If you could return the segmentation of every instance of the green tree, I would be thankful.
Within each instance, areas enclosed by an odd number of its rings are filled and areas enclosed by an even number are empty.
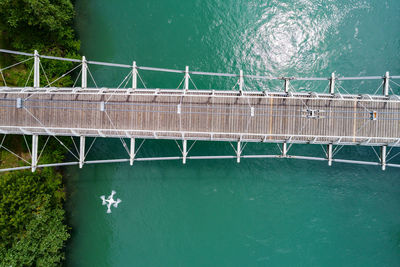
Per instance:
[[[0,177],[0,262],[4,263],[8,266],[34,265],[49,266],[51,262],[58,262],[64,257],[63,252],[64,243],[69,237],[66,225],[64,225],[64,212],[62,208],[62,204],[65,196],[61,175],[50,168],[48,168],[32,173],[28,171],[20,172],[13,172],[5,174]],[[41,262],[46,264],[41,265]]]
[[[34,50],[38,50],[40,54],[73,58],[80,58],[78,52],[80,48],[80,43],[76,38],[73,28],[74,9],[70,0],[0,0],[0,28],[2,41],[6,47],[15,50],[33,53]],[[58,77],[72,68],[73,63],[64,61],[42,60],[43,66],[49,79],[53,81],[53,77]],[[21,70],[10,72],[6,79],[10,79],[9,83],[22,86],[27,74],[27,70]],[[59,86],[66,86],[72,83],[71,78],[67,76],[56,83]],[[41,79],[41,84],[45,86],[47,82],[45,75]],[[20,61],[24,57],[15,56],[14,58]],[[26,66],[28,69],[29,62]]]
[[[61,175],[52,168],[46,168],[33,173],[26,171],[8,173],[0,175],[0,266],[51,266],[58,265],[64,257],[63,251],[65,243],[69,236],[65,223],[65,213],[62,206],[65,198],[65,194]],[[73,28],[74,9],[70,0],[0,0],[0,43],[3,48],[27,52],[38,50],[40,54],[74,58],[79,58],[80,43],[76,38]],[[73,67],[73,63],[69,62],[42,59],[41,63],[47,74],[46,78],[41,72],[41,85],[47,85],[47,78],[51,81],[63,74]],[[5,79],[9,85],[24,86],[31,67],[32,62],[5,71]],[[41,158],[41,163],[60,162],[64,157],[64,153],[55,144],[55,140],[50,140]],[[26,150],[20,138],[14,138],[6,143],[20,151]],[[15,56],[0,57],[0,65],[26,59],[25,57]],[[52,86],[68,86],[72,84],[71,76],[65,76]],[[67,146],[69,141],[60,138]]]
[[[41,207],[43,198],[48,198],[52,208],[57,208],[62,207],[62,202],[65,197],[62,185],[62,180],[61,175],[57,173],[51,168],[47,168],[34,173],[28,171],[18,172],[12,172],[2,175],[0,181],[0,246],[9,247],[15,235],[23,233],[24,228],[32,218],[34,213]]]
[[[64,245],[64,243],[69,237],[66,226],[62,222],[64,218],[64,210],[60,208],[51,208],[50,200],[48,196],[41,201],[41,204],[33,214],[31,219],[26,226],[23,236],[16,236],[13,241],[11,248],[0,253],[0,255],[3,259],[1,265],[2,266],[56,266],[64,259],[64,255],[61,251]]]
[[[32,51],[34,48],[44,52],[52,52],[52,54],[67,56],[70,53],[76,53],[79,49],[79,41],[75,40],[75,35],[72,27],[74,12],[73,6],[70,0],[2,0],[0,3],[0,29],[3,31],[5,40],[14,48],[23,51]]]

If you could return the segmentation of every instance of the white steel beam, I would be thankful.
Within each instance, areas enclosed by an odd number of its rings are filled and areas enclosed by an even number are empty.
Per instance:
[[[39,88],[40,86],[40,58],[37,50],[34,50],[34,88]]]
[[[355,164],[377,166],[382,164],[380,162],[376,162],[362,161],[342,159],[333,159],[334,162]],[[174,157],[166,157],[160,156],[162,157],[142,158],[136,158],[135,161],[151,161],[174,160],[179,160],[183,158],[178,156]],[[192,159],[203,160],[210,159],[232,159],[236,157],[229,155],[219,156],[215,156],[191,156],[187,158]],[[115,163],[128,162],[130,159],[112,159],[110,160],[100,160],[86,161],[85,164]],[[286,157],[289,159],[295,159],[308,160],[323,161],[328,160],[325,158],[315,157],[296,155],[291,155]],[[62,162],[64,163],[59,163],[45,164],[37,165],[37,168],[62,166],[79,165],[79,162]],[[281,155],[272,155],[245,155],[241,157],[246,158],[253,159],[270,158],[281,158]],[[31,166],[23,166],[19,167],[0,169],[0,172],[13,171],[18,170],[22,170],[31,168]],[[386,166],[400,168],[400,164],[386,164]]]
[[[217,73],[207,72],[195,71],[191,74],[198,75],[212,76],[229,77],[236,77],[236,74],[226,73]],[[104,62],[92,61],[87,62],[91,64],[106,66],[124,68],[131,68],[132,66],[127,64],[123,64]],[[182,73],[181,70],[162,68],[158,68],[141,66],[139,69],[146,70],[162,72],[177,73]],[[366,76],[362,77],[341,77],[337,80],[379,80],[383,77],[379,76]],[[51,56],[41,55],[41,58],[74,62],[81,62],[77,59],[66,58]],[[259,79],[274,80],[278,80],[282,78],[278,77],[258,75],[247,75],[248,78]],[[0,49],[0,53],[5,53],[21,55],[28,56],[34,56],[34,54],[4,49]],[[297,80],[314,81],[324,81],[330,78],[322,77],[316,77],[308,78],[296,77]],[[400,79],[400,76],[391,76],[395,79]]]
[[[167,139],[173,139],[177,140],[180,139],[172,135],[179,135],[183,136],[192,135],[198,135],[202,137],[189,137],[190,140],[206,140],[231,141],[236,142],[240,136],[244,136],[249,135],[249,133],[243,132],[211,132],[189,131],[156,131],[148,129],[139,130],[135,129],[112,129],[117,134],[104,134],[104,132],[110,132],[110,129],[104,128],[74,128],[52,127],[24,126],[24,130],[33,132],[38,131],[42,132],[44,129],[50,135],[54,135],[55,131],[59,136],[71,136],[71,129],[81,134],[92,137],[100,136],[103,137],[126,137],[125,131],[133,132],[137,136],[143,136],[144,138]],[[271,143],[280,143],[288,139],[288,137],[292,137],[292,141],[289,143],[308,143],[310,142],[304,139],[316,138],[321,139],[328,138],[332,140],[328,141],[319,141],[315,144],[329,144],[333,140],[337,140],[332,144],[339,145],[357,145],[361,142],[371,138],[371,142],[367,145],[381,146],[389,143],[393,146],[400,145],[399,138],[378,136],[377,137],[355,136],[342,136],[304,135],[282,134],[271,134],[253,133],[251,138],[247,138],[243,141],[250,142],[261,142],[267,137],[282,138],[278,140],[267,140]],[[22,132],[14,130],[21,127],[13,125],[15,126],[0,126],[0,130],[8,134],[21,134]],[[217,135],[225,135],[236,136],[229,138],[221,138],[215,136]],[[353,139],[356,141],[341,141],[344,139]],[[103,136],[98,134],[99,131],[103,132]],[[158,136],[157,133],[163,133],[163,136]],[[300,138],[305,140],[293,140]],[[208,135],[210,137],[204,137],[204,135]],[[170,136],[165,136],[169,134]]]
[[[285,141],[282,145],[282,156],[285,157],[287,156],[287,144]]]
[[[387,146],[382,146],[381,149],[381,164],[383,172],[385,169],[386,171],[386,164],[387,150]]]
[[[332,144],[328,144],[327,148],[327,152],[328,166],[332,166],[333,150],[332,151],[333,147],[333,145]]]
[[[183,159],[183,164],[186,164],[187,152],[187,141],[185,138],[182,142],[182,147],[183,151],[182,149]]]
[[[149,88],[145,89],[138,89],[131,93],[132,95],[139,96],[149,96],[149,93],[153,92],[166,97],[171,96],[175,97],[184,96],[190,93],[190,97],[204,97],[206,93],[216,98],[237,98],[238,94],[238,91],[225,90],[194,90],[187,92],[182,92],[182,89],[162,89]],[[334,102],[352,102],[356,101],[366,103],[400,103],[400,97],[396,95],[388,99],[381,95],[373,95],[367,98],[363,95],[346,94],[346,95],[336,93],[333,95],[325,93],[313,93],[314,96],[320,100],[326,100]],[[80,89],[76,94],[91,95],[126,95],[127,91],[123,88],[113,88],[87,88],[84,90]],[[270,98],[277,99],[287,99],[287,94],[283,92],[244,91],[242,97],[252,99]],[[0,87],[0,93],[17,94],[26,93],[26,91],[37,94],[49,94],[49,88],[17,87]],[[75,88],[63,87],[57,88],[52,86],[50,94],[59,95],[68,95],[76,90]],[[310,93],[298,92],[291,92],[291,99],[298,100],[308,99],[310,97]]]
[[[185,78],[184,85],[184,89],[186,92],[189,88],[189,66],[186,66],[185,71]]]
[[[32,155],[31,168],[32,172],[36,172],[35,171],[37,167],[37,163],[38,145],[38,135],[32,135]]]
[[[388,96],[389,94],[389,73],[388,70],[385,74],[384,79],[384,83],[383,94],[384,96]],[[385,170],[386,168],[386,160],[387,152],[386,154],[387,148],[387,146],[382,146],[381,149],[381,160],[382,170]]]
[[[137,88],[137,68],[136,61],[133,61],[132,70],[132,90],[138,89]]]
[[[335,74],[334,71],[331,75],[330,84],[330,88],[329,92],[330,94],[334,94],[335,84]]]
[[[383,94],[384,96],[388,96],[389,94],[389,73],[388,70],[385,74],[384,79],[384,85]]]
[[[79,162],[79,168],[82,168],[85,160],[85,136],[80,136],[80,145]]]
[[[289,92],[289,81],[290,80],[286,79],[284,81],[284,92],[287,93]]]
[[[237,144],[237,148],[236,152],[237,156],[237,163],[240,163],[241,151],[241,141],[238,141]]]
[[[373,162],[352,160],[342,159],[333,159],[334,163],[335,162],[366,165],[376,166],[381,164],[378,162]],[[226,155],[222,156],[191,156],[187,158],[200,160],[213,159],[230,159],[235,158],[235,156]],[[88,161],[84,163],[86,164],[114,163],[127,162],[130,160],[128,159],[112,159],[110,160],[98,160]],[[182,157],[164,157],[160,157],[144,158],[135,158],[136,161],[149,161],[172,160],[180,160]],[[325,161],[327,158],[313,157],[296,155],[292,155],[287,157],[289,159],[301,159],[306,160]],[[66,162],[62,163],[45,164],[37,165],[38,168],[47,167],[65,166],[72,165],[79,165],[79,162]],[[242,157],[251,159],[258,158],[256,159],[267,158],[281,158],[281,155],[246,155]],[[23,167],[8,168],[4,169],[0,169],[0,172],[27,169],[32,168],[29,166],[21,166]],[[400,164],[387,164],[388,167],[393,167],[400,168]]]
[[[130,165],[132,166],[134,161],[135,155],[135,138],[131,138],[130,141],[131,139],[130,146]]]
[[[82,89],[86,89],[87,87],[87,61],[84,55],[82,58],[82,68],[81,81],[81,85]]]

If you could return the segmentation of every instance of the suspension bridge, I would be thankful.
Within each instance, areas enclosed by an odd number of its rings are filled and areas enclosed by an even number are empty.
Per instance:
[[[135,61],[132,65],[92,61],[81,59],[72,59],[41,55],[36,50],[34,54],[0,49],[0,52],[28,57],[27,59],[0,69],[4,84],[0,88],[0,132],[3,136],[0,147],[20,158],[27,165],[0,169],[0,171],[9,171],[27,169],[34,171],[39,167],[77,165],[81,168],[86,164],[125,162],[161,160],[180,160],[185,164],[187,160],[204,159],[236,159],[238,163],[242,158],[284,158],[326,161],[329,166],[336,162],[381,166],[384,171],[388,167],[400,167],[400,165],[390,161],[398,155],[392,150],[400,146],[400,98],[393,90],[391,84],[400,86],[396,81],[400,76],[390,76],[388,71],[382,76],[354,77],[336,77],[334,72],[330,77],[316,78],[274,77],[258,75],[245,75],[240,69],[237,74],[190,71],[188,66],[182,70],[138,66]],[[103,138],[119,138],[126,152],[126,157],[119,159],[85,160],[94,140],[88,147],[85,141],[88,137]],[[39,136],[55,137],[73,157],[74,161],[40,165]],[[181,153],[176,156],[136,157],[143,143],[146,139],[167,139],[175,141]],[[90,70],[91,65],[129,69],[128,73],[116,88],[99,87]],[[168,72],[183,76],[178,89],[147,88],[140,74],[143,71]],[[218,141],[229,142],[232,147],[232,155],[217,155],[201,156],[191,155],[190,151],[196,141]],[[32,67],[27,82],[33,77],[32,86],[16,87],[8,86],[3,72],[22,63],[27,64],[31,59]],[[234,78],[237,82],[233,87],[222,90],[199,90],[191,77],[195,76],[210,76]],[[369,146],[375,153],[378,161],[369,161],[336,158],[337,151],[348,145]],[[3,145],[5,135],[32,135],[32,145],[28,145],[30,160],[25,159]],[[53,81],[49,81],[41,59],[69,61],[77,65]],[[345,81],[366,81],[379,80],[380,85],[374,94],[352,94],[338,83]],[[280,154],[245,154],[244,149],[248,142],[277,143]],[[293,144],[320,144],[325,157],[293,155],[288,152]],[[294,81],[326,82],[326,92],[300,92],[293,87]],[[248,90],[245,83],[250,80],[278,81],[282,83],[281,90],[277,91],[270,88],[255,88]],[[74,86],[67,88],[53,86],[58,80],[79,69]],[[80,139],[75,152],[59,140],[59,136],[69,136]],[[40,76],[45,77],[47,85],[41,87]],[[94,87],[88,87],[88,77],[92,79]],[[80,86],[75,85],[80,77]]]

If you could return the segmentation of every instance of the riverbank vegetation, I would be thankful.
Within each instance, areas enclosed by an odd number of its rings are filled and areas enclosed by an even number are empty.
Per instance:
[[[54,168],[43,168],[33,173],[29,170],[5,173],[0,176],[0,266],[52,266],[59,265],[64,258],[65,242],[69,237],[68,228],[65,222],[65,213],[63,206],[65,199],[65,190],[60,172]],[[0,44],[2,48],[32,53],[37,49],[40,54],[75,58],[79,58],[80,43],[76,38],[73,28],[74,9],[71,0],[1,0],[0,5]],[[0,78],[0,83],[10,86],[19,86],[32,85],[32,77],[28,78],[33,61],[31,60],[16,67],[5,70]],[[41,63],[45,72],[41,72],[41,85],[48,85],[47,79],[51,81],[68,71],[74,65],[70,62],[42,60]],[[50,138],[39,162],[43,164],[63,161],[64,151],[54,138]],[[12,149],[19,157],[29,159],[30,153],[28,146],[30,140],[25,141],[22,136],[7,136],[3,141],[2,145]],[[25,163],[2,148],[0,156],[0,168],[15,167]],[[1,54],[0,59],[0,68],[26,59],[27,57]],[[72,79],[69,75],[55,82],[52,86],[67,86],[72,84]],[[46,138],[41,136],[39,152],[46,142]],[[64,137],[63,142],[68,145],[68,141]]]
[[[76,38],[73,28],[74,9],[71,0],[2,0],[0,3],[0,17],[1,47],[24,52],[31,53],[35,50],[38,50],[40,54],[47,55],[74,58],[80,58],[79,53],[80,43]],[[42,60],[43,69],[46,71],[47,78],[41,72],[41,84],[46,85],[48,78],[58,77],[68,71],[73,66],[72,62],[49,60]],[[30,60],[22,66],[10,69],[4,72],[5,79],[9,85],[22,86],[25,84],[32,62]],[[26,59],[27,57],[2,54],[0,61],[1,67],[7,66],[10,63]],[[71,77],[67,76],[59,81],[54,86],[70,85],[71,81]]]
[[[2,175],[0,179],[0,190],[2,193],[0,204],[0,254],[2,266],[52,266],[60,263],[64,256],[63,252],[64,244],[69,237],[68,229],[64,222],[65,220],[65,212],[63,208],[63,203],[65,199],[65,194],[60,173],[51,168],[47,168],[33,173],[29,171],[13,172]]]
[[[10,172],[0,175],[0,266],[55,266],[64,258],[65,243],[69,237],[68,229],[65,223],[65,213],[63,206],[65,199],[65,191],[61,173],[53,168],[42,168],[33,173],[29,170]],[[40,164],[46,164],[64,161],[65,154],[55,138],[48,138],[42,135],[39,140]],[[10,136],[1,136],[2,146],[9,148],[20,157],[26,160],[30,159],[30,152],[27,144],[31,143],[31,137],[25,136],[27,143],[22,136]],[[27,164],[2,148],[0,156],[0,168],[14,167]],[[70,147],[72,140],[62,137],[58,139]]]

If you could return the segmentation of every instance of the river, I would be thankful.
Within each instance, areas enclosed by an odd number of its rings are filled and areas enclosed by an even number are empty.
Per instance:
[[[239,165],[233,160],[189,160],[186,165],[176,161],[123,163],[119,164],[85,165],[82,170],[72,166],[65,169],[68,192],[67,206],[72,236],[67,248],[67,266],[400,266],[400,170],[390,168],[383,172],[379,167],[335,163],[329,168],[326,162],[277,159],[243,159]],[[242,0],[143,1],[133,0],[76,0],[76,28],[82,43],[81,52],[90,60],[131,64],[134,59],[138,65],[182,69],[187,65],[193,70],[236,73],[241,69],[246,73],[278,76],[327,77],[333,72],[342,76],[382,75],[387,71],[400,75],[400,2],[396,0],[320,0],[272,1]],[[119,139],[97,139],[88,155],[88,159],[128,157]],[[177,155],[181,152],[174,141],[145,141],[137,156]],[[141,76],[148,88],[176,88],[183,77],[179,75],[154,73],[142,71]],[[103,86],[118,86],[128,70],[91,66],[91,71],[97,83]],[[225,155],[235,153],[229,143],[197,142],[190,151],[191,155]],[[345,147],[338,152],[337,157],[378,161],[374,151],[364,147]],[[229,79],[191,77],[198,88],[231,89],[236,81]],[[373,93],[381,82],[342,82],[343,88],[354,93]],[[274,144],[248,144],[243,153],[279,153],[279,148]],[[323,149],[316,145],[294,145],[289,153],[323,156]],[[108,214],[100,199],[101,195],[108,195],[114,190],[122,202]],[[283,83],[245,81],[248,88],[277,90]],[[328,83],[292,83],[300,91],[308,90],[323,91]],[[399,93],[400,89],[393,85],[392,89]],[[400,162],[396,157],[390,162]]]

